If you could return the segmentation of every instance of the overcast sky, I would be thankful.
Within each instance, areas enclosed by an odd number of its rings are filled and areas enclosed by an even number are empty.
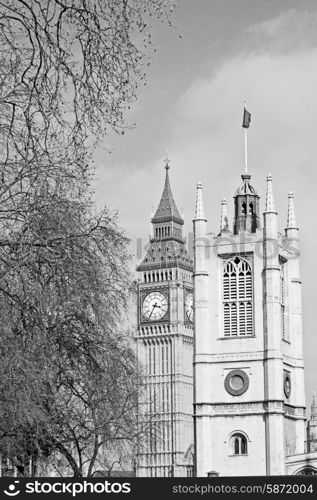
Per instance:
[[[132,240],[131,251],[135,251],[137,238],[148,239],[151,211],[157,207],[164,183],[163,159],[168,149],[171,161],[170,177],[174,196],[179,209],[184,212],[186,233],[191,232],[195,200],[195,187],[198,180],[203,183],[206,216],[210,232],[219,231],[221,198],[227,198],[230,222],[233,215],[232,197],[241,180],[240,176],[243,171],[244,145],[242,122],[243,101],[246,100],[252,119],[248,135],[249,147],[249,171],[252,175],[251,182],[261,196],[261,211],[264,211],[266,174],[272,173],[276,207],[279,214],[279,228],[281,232],[286,225],[287,197],[289,189],[294,191],[297,222],[301,230],[304,330],[307,406],[310,406],[312,390],[317,390],[317,333],[315,313],[317,301],[316,274],[317,134],[317,0],[181,0],[174,16],[175,29],[159,23],[153,28],[153,40],[158,52],[151,58],[147,86],[140,90],[139,99],[126,119],[137,126],[120,137],[110,136],[103,146],[113,149],[111,155],[104,149],[98,150],[96,156],[97,173],[96,198],[99,205],[105,204],[119,211],[119,222]]]

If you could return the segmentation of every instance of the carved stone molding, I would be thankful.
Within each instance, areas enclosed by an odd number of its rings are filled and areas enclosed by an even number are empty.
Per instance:
[[[305,417],[305,408],[303,407],[295,407],[285,404],[283,405],[285,414],[288,415],[298,417]]]
[[[284,406],[282,401],[270,401],[268,402],[259,402],[237,403],[217,403],[212,405],[210,404],[196,404],[196,416],[221,416],[251,414],[276,413],[284,413]]]

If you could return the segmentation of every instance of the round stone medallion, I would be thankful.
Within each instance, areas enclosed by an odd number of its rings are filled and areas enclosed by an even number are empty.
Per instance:
[[[290,374],[288,373],[284,373],[284,393],[287,399],[290,397],[291,391],[291,385]]]
[[[249,386],[249,378],[247,374],[242,370],[236,369],[230,371],[227,375],[224,383],[226,391],[230,394],[234,396],[239,396],[246,392]]]

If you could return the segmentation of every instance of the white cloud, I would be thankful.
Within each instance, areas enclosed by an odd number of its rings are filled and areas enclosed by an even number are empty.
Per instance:
[[[173,135],[173,150],[177,155],[177,161],[192,179],[194,185],[194,176],[203,177],[211,187],[221,183],[224,189],[223,178],[216,177],[222,173],[234,179],[236,183],[243,166],[243,140],[242,119],[243,101],[247,97],[247,106],[252,115],[251,125],[248,133],[249,139],[249,160],[251,172],[261,181],[269,171],[278,178],[294,185],[283,185],[282,190],[294,189],[305,172],[310,173],[309,188],[312,181],[316,182],[316,173],[311,167],[316,161],[317,101],[316,97],[317,81],[317,48],[305,53],[284,56],[252,55],[245,59],[236,59],[223,66],[214,78],[197,80],[179,99],[174,108],[170,124]]]
[[[317,11],[299,11],[295,9],[291,9],[272,19],[250,26],[247,30],[247,35],[249,35],[249,43],[251,47],[256,46],[260,47],[262,51],[273,51],[275,54],[279,52],[298,52],[317,45],[317,33],[316,29],[317,15]]]

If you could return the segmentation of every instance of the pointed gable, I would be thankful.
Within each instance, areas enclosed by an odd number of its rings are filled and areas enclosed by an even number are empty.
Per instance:
[[[166,222],[173,220],[181,224],[185,223],[180,215],[175,202],[173,196],[171,189],[168,171],[170,169],[167,162],[165,167],[166,171],[165,182],[163,192],[157,209],[151,223]]]
[[[193,268],[193,261],[186,248],[186,241],[182,234],[184,221],[178,210],[172,194],[169,177],[169,161],[166,157],[165,164],[166,173],[163,191],[157,210],[151,220],[153,227],[153,233],[150,239],[150,244],[145,256],[140,264],[137,268],[138,271],[153,269],[158,269],[175,267],[179,267],[192,272]]]

